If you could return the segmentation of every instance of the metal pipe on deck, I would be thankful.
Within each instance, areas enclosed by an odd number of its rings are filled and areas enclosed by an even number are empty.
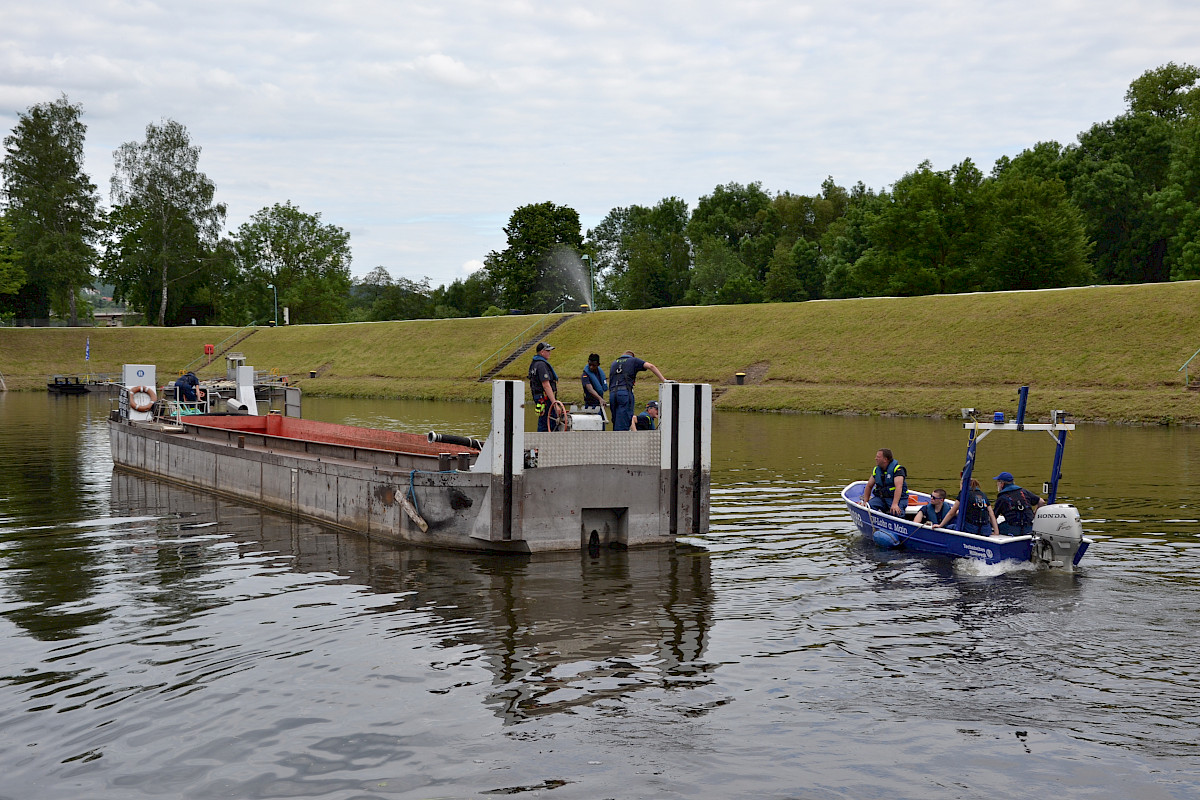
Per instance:
[[[476,450],[482,450],[483,446],[483,442],[470,437],[466,437],[450,434],[441,434],[431,431],[427,435],[427,439],[430,444],[437,443],[452,444]]]

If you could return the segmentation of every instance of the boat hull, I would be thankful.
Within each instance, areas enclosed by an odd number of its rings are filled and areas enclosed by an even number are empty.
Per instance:
[[[842,496],[855,525],[862,534],[884,548],[898,548],[953,557],[970,558],[992,564],[1008,561],[1030,561],[1033,554],[1034,536],[984,536],[948,529],[914,524],[911,519],[894,517],[871,509],[860,502],[867,482],[859,480],[843,489]],[[1074,557],[1073,564],[1078,564],[1091,541],[1084,539]],[[929,496],[913,492],[913,497],[924,503]]]
[[[116,410],[109,420],[112,459],[122,469],[213,492],[322,523],[392,540],[453,549],[525,553],[670,544],[679,536],[707,532],[709,519],[711,390],[702,386],[692,393],[673,383],[670,396],[683,417],[690,413],[677,396],[685,394],[697,397],[694,427],[676,425],[677,430],[630,433],[595,432],[531,433],[510,429],[508,436],[490,436],[482,451],[428,440],[425,436],[316,422],[277,415],[184,415],[171,422],[131,419]],[[520,397],[509,397],[509,413],[492,415],[500,421],[523,419]]]

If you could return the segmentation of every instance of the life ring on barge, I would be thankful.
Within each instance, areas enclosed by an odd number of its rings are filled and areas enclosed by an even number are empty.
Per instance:
[[[128,391],[130,408],[139,412],[145,412],[150,411],[157,400],[157,396],[154,387],[142,385],[133,387]],[[144,395],[149,399],[144,402],[135,402],[134,398],[138,395]]]

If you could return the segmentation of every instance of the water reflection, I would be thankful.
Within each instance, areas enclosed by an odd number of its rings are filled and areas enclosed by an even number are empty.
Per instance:
[[[509,559],[397,548],[111,471],[105,422],[107,398],[49,398],[30,393],[0,396],[0,762],[0,797],[426,797],[553,792],[559,798],[696,796],[896,798],[1038,796],[1050,782],[1068,796],[1181,798],[1196,795],[1200,699],[1192,655],[1200,644],[1200,518],[1187,481],[1200,473],[1199,431],[1088,426],[1068,446],[1064,492],[1080,506],[1096,543],[1076,575],[1054,575],[1026,567],[997,569],[875,548],[856,533],[837,497],[843,484],[865,476],[877,446],[893,446],[920,484],[954,479],[962,460],[962,430],[952,421],[730,414],[715,415],[713,530],[676,549]],[[364,403],[305,399],[312,418],[476,432],[487,405]],[[1049,439],[1024,451],[994,448],[980,468],[1038,477],[1048,469]]]
[[[3,544],[5,584],[14,597],[7,607],[7,617],[35,638],[50,640],[70,637],[82,628],[103,621],[107,611],[88,602],[98,587],[96,576],[99,567],[88,530],[71,523],[88,515],[91,497],[78,489],[86,481],[83,473],[87,467],[88,396],[53,395],[33,396],[0,394],[0,415],[9,433],[19,435],[20,447],[5,448],[0,460],[0,528],[4,529]]]
[[[494,679],[486,701],[507,723],[622,696],[642,688],[704,683],[710,666],[702,658],[711,618],[712,595],[709,560],[703,550],[688,546],[627,551],[503,557],[419,549],[331,531],[292,519],[229,504],[210,496],[116,471],[111,480],[113,514],[163,519],[175,532],[157,531],[152,543],[153,562],[145,574],[154,580],[144,599],[156,604],[161,621],[183,621],[212,603],[210,590],[199,576],[207,570],[219,570],[224,558],[206,559],[214,534],[229,538],[223,544],[283,559],[293,571],[323,576],[336,575],[394,598],[371,612],[395,614],[402,628],[413,629],[409,612],[423,615],[418,625],[438,638],[440,647],[473,646],[483,652]]]

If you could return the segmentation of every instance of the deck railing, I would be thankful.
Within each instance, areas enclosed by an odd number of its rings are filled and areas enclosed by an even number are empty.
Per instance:
[[[215,360],[223,351],[227,347],[232,345],[232,340],[241,335],[248,330],[256,327],[256,322],[252,321],[251,323],[236,330],[216,345],[214,347],[214,353],[212,357]],[[207,353],[198,357],[180,369],[179,375],[183,375],[192,370],[198,364],[210,357]]]

